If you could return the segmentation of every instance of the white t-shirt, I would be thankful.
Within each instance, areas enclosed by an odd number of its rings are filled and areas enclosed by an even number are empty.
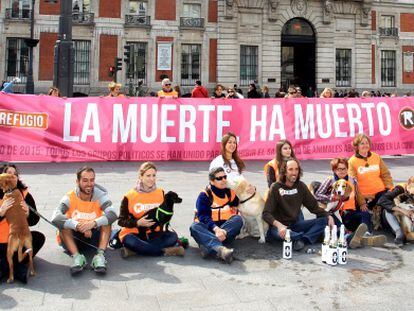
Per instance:
[[[225,163],[223,158],[221,154],[214,159],[213,160],[210,164],[209,170],[216,167],[223,167],[228,179],[230,180],[235,179],[233,178],[243,175],[239,173],[238,168],[234,159],[230,160],[231,167],[230,167]]]

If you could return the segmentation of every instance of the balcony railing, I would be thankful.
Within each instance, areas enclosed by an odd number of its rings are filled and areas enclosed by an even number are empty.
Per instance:
[[[90,25],[94,24],[94,13],[84,12],[75,12],[77,13],[72,13],[72,20],[73,24],[82,25]]]
[[[398,37],[398,28],[394,27],[384,28],[380,27],[379,30],[380,37],[381,36],[387,36],[394,37]]]
[[[195,28],[199,29],[204,28],[204,18],[185,17],[181,17],[180,20],[180,28],[187,28],[191,29]]]
[[[31,10],[29,9],[24,9],[20,10],[18,9],[6,8],[5,13],[5,19],[10,20],[29,20],[31,16]]]
[[[151,18],[150,16],[131,14],[126,14],[125,17],[125,26],[130,27],[138,27],[147,28],[151,27]]]

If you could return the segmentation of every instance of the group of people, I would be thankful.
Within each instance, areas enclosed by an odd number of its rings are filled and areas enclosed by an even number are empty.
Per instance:
[[[366,246],[381,246],[387,241],[384,235],[374,235],[372,216],[376,209],[380,209],[380,221],[395,234],[395,244],[401,245],[412,238],[405,236],[393,212],[400,210],[392,199],[407,191],[408,185],[394,186],[390,172],[381,157],[371,150],[371,140],[366,134],[356,134],[352,143],[355,153],[349,160],[341,157],[331,160],[332,175],[312,189],[301,181],[302,169],[299,160],[295,157],[294,148],[288,140],[282,140],[276,143],[275,158],[265,165],[264,170],[269,188],[262,217],[269,226],[265,240],[270,243],[283,240],[289,229],[294,251],[313,250],[312,245],[320,240],[326,226],[345,224],[347,231],[347,240],[351,248]],[[147,212],[160,206],[164,200],[164,190],[157,186],[157,167],[151,162],[145,162],[140,166],[136,184],[124,195],[119,209],[113,205],[106,190],[95,182],[95,171],[90,167],[81,167],[76,174],[76,187],[64,195],[53,214],[51,221],[58,229],[57,242],[74,259],[70,269],[72,274],[80,273],[88,263],[84,251],[91,248],[96,252],[91,261],[92,268],[98,273],[105,273],[107,268],[105,252],[109,242],[119,241],[123,259],[135,254],[153,256],[184,256],[185,250],[176,233],[165,230],[148,217]],[[241,231],[244,221],[237,208],[241,202],[233,190],[228,187],[227,181],[241,176],[247,167],[238,154],[236,134],[228,133],[222,137],[221,152],[210,164],[207,185],[199,194],[195,203],[194,220],[190,227],[190,234],[198,245],[203,258],[214,257],[230,264],[233,260],[233,251],[230,244]],[[18,182],[17,186],[24,198],[23,208],[27,214],[29,226],[33,226],[39,221],[35,201],[21,180],[16,166],[8,163],[0,171],[14,175]],[[14,202],[10,199],[3,200],[4,193],[0,193],[0,277],[7,275],[6,251],[7,247],[8,225],[4,215]],[[352,191],[346,199],[340,198],[333,192],[333,184],[340,179],[346,181]],[[45,235],[32,230],[34,256],[45,243]],[[27,283],[27,262],[16,263],[16,279]],[[339,215],[326,208],[327,203],[340,201]],[[302,207],[306,208],[317,217],[305,220]],[[250,184],[246,191],[253,195],[257,189]],[[414,211],[401,210],[403,214],[411,218]],[[112,230],[112,226],[117,220],[121,230]]]

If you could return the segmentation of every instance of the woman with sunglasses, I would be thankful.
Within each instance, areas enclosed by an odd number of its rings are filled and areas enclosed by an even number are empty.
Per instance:
[[[229,264],[233,261],[233,249],[227,247],[235,238],[239,234],[243,224],[242,216],[238,215],[236,207],[239,205],[239,201],[233,190],[227,188],[227,176],[222,166],[209,169],[209,184],[204,191],[200,192],[197,200],[194,221],[190,228],[191,235],[198,244],[200,248],[201,256],[206,259],[210,255],[218,258]]]
[[[228,93],[226,97],[228,99],[243,99],[244,97],[240,93],[236,92],[235,88],[231,87],[229,89],[228,87],[227,93]]]
[[[9,225],[5,218],[5,214],[9,208],[13,205],[14,202],[12,198],[3,200],[4,194],[0,188],[0,279],[3,277],[8,276],[8,265],[6,256],[9,231]],[[6,164],[1,168],[0,172],[14,175],[17,180],[17,188],[21,193],[24,199],[22,203],[22,207],[26,213],[29,226],[35,226],[39,221],[39,216],[34,212],[36,209],[36,205],[32,196],[28,191],[28,187],[20,180],[17,168],[14,164]],[[19,263],[16,255],[14,258],[14,268],[15,278],[23,283],[27,283],[27,274],[28,258]],[[33,256],[34,257],[45,243],[45,237],[42,233],[35,231],[31,231],[32,236]]]

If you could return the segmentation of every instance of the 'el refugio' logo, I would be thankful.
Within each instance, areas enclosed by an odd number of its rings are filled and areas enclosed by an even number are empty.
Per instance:
[[[409,107],[406,107],[402,109],[399,114],[399,120],[400,124],[404,129],[408,130],[412,130],[414,127],[414,111],[413,109]]]

